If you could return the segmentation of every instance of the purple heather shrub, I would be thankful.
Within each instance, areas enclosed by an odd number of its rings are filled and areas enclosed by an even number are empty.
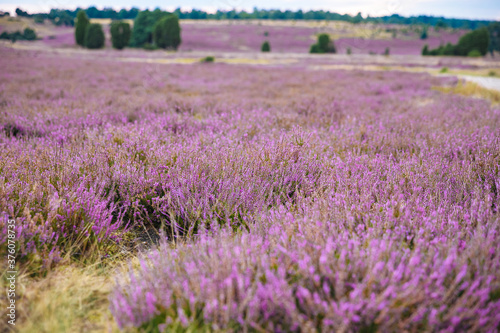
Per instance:
[[[76,54],[21,51],[0,48],[5,70],[0,73],[0,213],[0,243],[5,250],[7,218],[15,218],[21,257],[39,256],[47,266],[69,255],[82,256],[97,250],[122,248],[144,228],[160,233],[161,245],[140,256],[139,265],[117,276],[117,284],[110,298],[112,313],[120,326],[166,331],[176,328],[234,331],[469,331],[494,332],[500,325],[499,190],[500,186],[500,109],[484,100],[444,94],[431,86],[456,84],[456,79],[393,71],[315,70],[301,64],[273,66],[234,66],[220,63],[183,65],[125,62],[109,57],[104,53]]]

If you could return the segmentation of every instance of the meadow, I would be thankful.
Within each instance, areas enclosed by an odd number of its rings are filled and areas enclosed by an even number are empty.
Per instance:
[[[438,70],[444,65],[473,70],[498,67],[498,62],[461,59],[432,59],[410,58],[321,56],[265,58],[265,62],[255,63],[256,54],[237,62],[179,61],[193,56],[183,49],[176,55],[138,50],[68,51],[53,38],[48,46],[45,39],[32,44],[0,45],[1,70],[0,75],[0,241],[2,254],[6,251],[8,219],[14,219],[17,245],[19,332],[138,332],[418,332],[496,332],[500,327],[500,94],[474,86],[472,92],[452,77],[405,70],[363,70],[363,66],[409,65]],[[254,27],[269,30],[271,35],[281,27]],[[219,52],[235,50],[224,44]],[[2,309],[7,298],[0,296]]]

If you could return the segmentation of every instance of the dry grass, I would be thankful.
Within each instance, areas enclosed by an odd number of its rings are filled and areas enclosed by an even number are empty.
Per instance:
[[[113,284],[113,275],[114,269],[96,265],[85,267],[78,267],[73,265],[60,268],[48,273],[45,277],[36,279],[25,276],[21,276],[18,281],[20,296],[18,303],[18,322],[17,327],[20,332],[49,332],[54,333],[61,332],[118,332],[119,330],[108,308],[108,296]]]
[[[490,101],[494,104],[500,104],[500,91],[493,90],[482,87],[474,82],[464,81],[460,80],[456,86],[450,87],[433,87],[434,90],[440,91],[446,93],[451,93],[458,94],[466,96],[474,97],[486,99]]]

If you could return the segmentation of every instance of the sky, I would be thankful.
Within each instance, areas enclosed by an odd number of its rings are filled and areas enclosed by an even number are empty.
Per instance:
[[[344,0],[213,0],[168,0],[164,1],[154,0],[100,0],[96,3],[96,0],[20,0],[15,3],[11,0],[0,0],[0,10],[7,11],[14,13],[15,8],[19,7],[31,13],[38,12],[46,12],[53,8],[62,8],[73,9],[79,7],[88,7],[94,5],[99,8],[110,7],[117,9],[135,7],[142,9],[152,9],[157,7],[167,10],[172,10],[178,7],[188,10],[193,8],[214,11],[218,9],[225,10],[235,9],[242,10],[251,10],[255,7],[262,9],[301,10],[321,9],[339,13],[355,14],[361,12],[363,16],[381,16],[399,14],[404,16],[419,15],[428,15],[458,18],[500,20],[500,0],[352,0],[348,1]]]

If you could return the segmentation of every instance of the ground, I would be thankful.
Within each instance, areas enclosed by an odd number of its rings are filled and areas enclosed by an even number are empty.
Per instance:
[[[456,75],[470,75],[481,84],[500,73],[500,63],[494,59],[422,57],[415,53],[385,56],[364,54],[308,55],[306,46],[320,28],[345,39],[357,38],[367,30],[352,30],[350,25],[301,22],[264,22],[239,23],[226,35],[230,22],[185,22],[186,42],[179,52],[104,49],[93,52],[73,46],[71,30],[47,27],[56,39],[0,44],[0,171],[1,253],[6,252],[8,217],[15,221],[17,285],[17,329],[22,332],[43,332],[176,331],[412,331],[494,331],[500,324],[499,210],[500,93],[469,83],[460,83]],[[269,35],[303,31],[292,44],[267,55],[251,50],[261,40],[245,38],[266,29]],[[222,39],[196,47],[200,33],[214,33]],[[392,40],[385,27],[379,31],[380,40]],[[216,63],[199,63],[206,55],[215,55]],[[1,295],[0,307],[6,306],[7,296]],[[0,329],[9,331],[2,319]]]

